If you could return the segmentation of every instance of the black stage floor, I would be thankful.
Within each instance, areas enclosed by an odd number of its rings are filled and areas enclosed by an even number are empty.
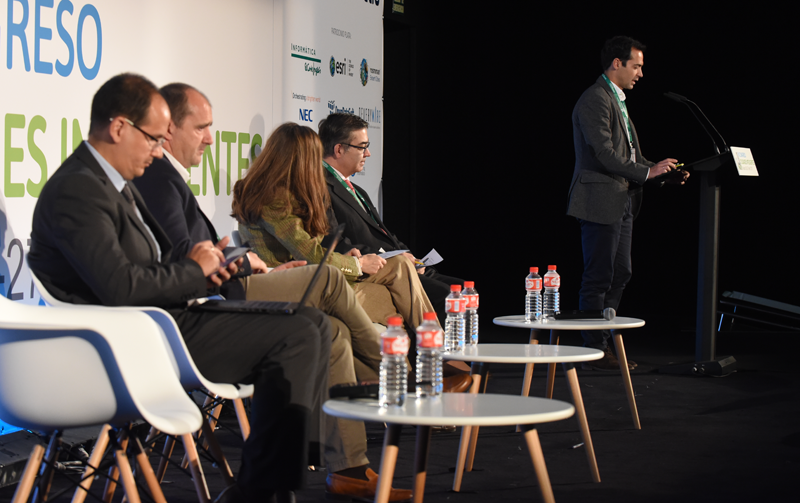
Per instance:
[[[602,482],[592,483],[583,447],[575,419],[540,425],[538,429],[556,501],[563,502],[615,502],[705,501],[722,502],[755,501],[795,501],[792,481],[800,472],[800,381],[795,364],[800,348],[799,333],[737,332],[718,335],[718,355],[735,355],[740,371],[723,378],[658,374],[656,369],[673,362],[691,362],[694,344],[692,333],[663,334],[648,326],[624,333],[628,356],[640,364],[632,374],[642,429],[634,430],[620,374],[578,370]],[[541,501],[540,494],[523,438],[510,427],[482,427],[474,471],[465,474],[461,493],[450,492],[459,438],[457,433],[435,433],[432,439],[425,502]],[[403,430],[394,485],[411,488],[416,429],[409,427]],[[492,393],[519,394],[523,365],[493,366],[487,389]],[[188,478],[171,469],[163,489],[169,502],[196,502],[196,496]],[[325,471],[309,472],[307,488],[298,493],[298,501],[324,501]],[[376,471],[379,465],[384,425],[368,424],[369,456]],[[482,340],[516,342],[527,340],[525,332],[489,326]],[[242,441],[232,433],[219,433],[234,469],[238,466],[238,448]],[[531,396],[544,395],[545,365],[536,366]],[[214,496],[221,488],[221,479],[208,463],[204,468]],[[561,370],[555,388],[555,399],[571,400]],[[0,501],[11,501],[13,487],[0,488]],[[580,343],[571,333],[561,343]],[[54,501],[69,501],[65,495]]]

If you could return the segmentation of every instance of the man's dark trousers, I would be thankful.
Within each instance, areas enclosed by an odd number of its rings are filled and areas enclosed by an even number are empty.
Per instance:
[[[631,200],[629,196],[622,219],[609,225],[580,220],[584,268],[580,293],[579,306],[580,310],[602,310],[609,307],[617,311],[625,287],[632,275],[631,251],[632,228],[634,219],[631,209]],[[610,331],[593,330],[581,332],[585,346],[605,350],[607,346],[607,340],[610,336]]]

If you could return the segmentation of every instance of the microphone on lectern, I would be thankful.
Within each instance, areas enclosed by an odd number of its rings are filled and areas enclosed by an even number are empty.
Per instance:
[[[614,308],[606,308],[602,310],[575,310],[567,312],[562,312],[554,315],[556,320],[605,320],[609,321],[614,319],[616,315]]]

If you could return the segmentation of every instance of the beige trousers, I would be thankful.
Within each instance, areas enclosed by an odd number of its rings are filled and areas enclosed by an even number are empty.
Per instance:
[[[423,321],[423,314],[434,310],[419,280],[419,276],[409,259],[402,256],[396,256],[389,259],[385,265],[375,274],[358,281],[353,287],[356,297],[372,321],[383,325],[387,324],[386,319],[390,316],[400,314],[408,327],[415,330]]]
[[[356,299],[356,295],[347,283],[342,273],[336,268],[326,265],[306,304],[319,309],[329,316],[333,328],[330,361],[329,386],[368,380],[377,380],[380,362],[380,335]],[[363,422],[341,419],[326,415],[325,422],[326,437],[325,460],[329,473],[367,464],[365,427]],[[252,275],[242,279],[248,300],[299,301],[313,275],[316,266],[305,266],[283,271]]]

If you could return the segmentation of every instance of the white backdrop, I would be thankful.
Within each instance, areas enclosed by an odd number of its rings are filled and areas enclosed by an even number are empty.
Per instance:
[[[213,145],[207,149],[200,166],[191,168],[190,186],[222,236],[235,227],[229,216],[232,185],[246,173],[246,168],[272,130],[282,122],[291,121],[317,128],[317,123],[334,110],[357,114],[370,122],[371,157],[357,181],[376,201],[381,177],[382,89],[382,3],[369,0],[187,0],[120,2],[109,0],[3,0],[0,10],[0,74],[0,106],[3,122],[3,142],[0,149],[3,173],[0,195],[0,294],[24,302],[38,302],[24,258],[29,246],[32,212],[43,183],[87,134],[91,99],[98,86],[121,71],[141,73],[160,86],[175,81],[189,83],[207,94],[214,108]]]

